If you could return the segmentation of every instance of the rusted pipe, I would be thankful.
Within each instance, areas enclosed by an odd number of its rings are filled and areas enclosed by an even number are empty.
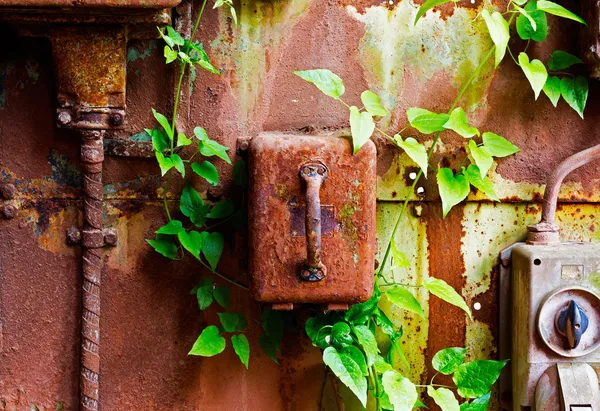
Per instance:
[[[560,187],[565,177],[574,170],[595,160],[600,159],[600,144],[577,153],[569,157],[559,164],[558,166],[548,179],[544,195],[542,217],[539,223],[528,227],[528,232],[527,243],[537,245],[546,245],[559,243],[559,232],[560,228],[554,221],[557,205]]]
[[[306,183],[306,227],[307,259],[305,264],[301,269],[301,278],[307,281],[318,281],[325,277],[326,273],[326,267],[321,261],[321,213],[320,190],[322,184],[328,175],[328,169],[322,162],[308,162],[303,165],[300,170],[300,176]]]
[[[103,144],[104,130],[82,131],[81,157],[83,166],[84,194],[84,224],[82,232],[83,262],[82,303],[83,303],[81,333],[82,331],[80,381],[80,410],[98,411],[99,374],[100,370],[99,361],[100,331],[99,325],[100,315],[100,291],[102,268],[103,261],[101,248],[105,245],[102,227],[103,223],[102,200],[103,193],[102,176],[102,165],[104,158]]]

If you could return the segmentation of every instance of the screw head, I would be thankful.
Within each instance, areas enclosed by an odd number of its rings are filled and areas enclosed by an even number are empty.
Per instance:
[[[7,219],[12,219],[16,217],[17,215],[17,209],[15,206],[11,205],[7,205],[3,207],[2,212],[4,218]]]
[[[71,116],[68,112],[64,111],[61,111],[58,115],[58,123],[61,125],[65,125],[69,124],[72,120]]]
[[[104,241],[106,245],[110,246],[114,246],[117,244],[118,240],[117,232],[115,230],[111,229],[106,229],[104,232]]]
[[[82,234],[80,229],[73,227],[72,227],[68,229],[67,234],[67,240],[68,244],[74,245],[80,243]]]
[[[8,200],[12,199],[14,197],[16,189],[14,185],[9,183],[10,184],[4,184],[0,185],[0,195],[3,199]]]
[[[119,126],[123,124],[123,119],[124,121],[123,115],[119,113],[112,113],[110,116],[110,121],[113,126]]]

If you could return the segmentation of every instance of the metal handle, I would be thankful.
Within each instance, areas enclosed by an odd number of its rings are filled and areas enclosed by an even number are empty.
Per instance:
[[[328,168],[322,163],[318,161],[312,161],[304,164],[300,170],[300,176],[306,183],[306,221],[307,259],[300,271],[300,276],[303,280],[310,281],[319,281],[326,276],[326,267],[322,262],[320,257],[321,247],[321,215],[320,192],[321,185],[327,177],[329,172]]]

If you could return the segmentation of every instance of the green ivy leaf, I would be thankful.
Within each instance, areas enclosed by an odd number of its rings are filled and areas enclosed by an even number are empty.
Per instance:
[[[374,364],[374,367],[378,374],[383,374],[388,371],[395,371],[391,364],[387,363],[384,358],[380,356],[378,356]]]
[[[173,40],[174,45],[183,46],[184,44],[184,40],[180,34],[170,26],[167,26],[167,33],[169,38]]]
[[[476,165],[472,164],[467,167],[467,170],[463,169],[463,173],[467,179],[470,184],[478,189],[487,195],[491,199],[494,201],[500,201],[495,191],[494,187],[492,183],[488,177],[481,179],[481,173],[479,169]]]
[[[461,107],[457,107],[451,112],[449,120],[444,124],[444,128],[453,130],[458,134],[466,138],[472,137],[476,135],[481,135],[478,129],[469,125],[467,117],[465,112]]]
[[[180,210],[184,215],[188,217],[192,217],[200,208],[204,206],[204,202],[198,193],[194,190],[190,184],[186,182],[181,194],[180,201]]]
[[[165,45],[164,50],[164,55],[166,63],[166,64],[170,64],[172,62],[177,59],[177,52],[172,49],[169,45]]]
[[[453,170],[449,168],[439,168],[437,175],[437,180],[440,196],[442,201],[443,217],[445,217],[452,208],[466,198],[470,192],[469,183],[464,175],[458,173],[455,177]]]
[[[185,53],[180,51],[178,54],[179,58],[184,62],[188,64],[192,64],[192,63],[191,59],[189,55]]]
[[[172,154],[171,156],[171,160],[176,170],[179,171],[183,178],[184,176],[185,178],[185,166],[182,159],[181,158],[178,154]]]
[[[539,0],[537,4],[537,8],[546,12],[550,14],[558,16],[564,18],[576,21],[586,26],[587,26],[586,22],[580,17],[568,10],[562,6],[553,2],[544,0]]]
[[[208,308],[212,304],[213,300],[213,293],[214,285],[212,280],[208,278],[203,278],[200,282],[196,287],[196,295],[200,310],[204,310]]]
[[[552,53],[550,60],[548,62],[548,68],[554,71],[563,70],[572,66],[576,64],[583,64],[583,61],[577,57],[567,52],[559,50],[557,50]]]
[[[152,109],[152,112],[154,117],[157,121],[163,128],[167,134],[168,137],[170,142],[173,138],[173,130],[172,130],[168,120],[165,116],[158,112],[154,109]]]
[[[489,132],[485,132],[482,137],[484,145],[492,156],[497,157],[505,157],[519,152],[521,150],[519,148],[501,136],[494,133]]]
[[[491,15],[485,8],[481,13],[481,14],[485,21],[492,39],[495,45],[495,66],[497,67],[505,56],[506,51],[509,39],[510,39],[509,28],[509,24],[499,12],[493,12]]]
[[[491,395],[491,392],[488,393],[472,401],[471,403],[467,402],[461,404],[460,409],[462,411],[485,411],[487,410]]]
[[[176,45],[175,44],[174,40],[170,38],[167,34],[165,34],[161,28],[158,28],[159,33],[160,35],[167,44],[172,48]]]
[[[418,314],[421,318],[425,318],[423,310],[419,302],[410,291],[403,287],[396,285],[389,288],[384,292],[388,300],[393,304],[398,307]]]
[[[351,329],[349,325],[345,322],[336,322],[332,327],[330,337],[331,335],[331,344],[335,346],[338,350],[346,346],[353,344],[353,340],[351,336]]]
[[[530,0],[524,8],[524,9],[535,22],[535,29],[527,17],[521,14],[517,17],[516,26],[518,35],[524,40],[528,40],[531,39],[538,42],[544,41],[548,34],[548,27],[546,13],[541,10],[537,10],[537,4],[536,0]]]
[[[335,99],[339,99],[345,92],[345,88],[341,78],[329,70],[325,69],[314,69],[316,70],[294,71],[293,73],[303,79],[313,84],[326,95]]]
[[[175,220],[171,220],[166,224],[159,228],[156,232],[156,234],[164,234],[175,235],[177,234],[183,229],[181,221]]]
[[[460,308],[465,311],[468,315],[471,320],[472,316],[470,309],[466,304],[462,296],[455,291],[454,288],[447,284],[444,280],[433,278],[428,278],[425,283],[424,286],[430,293],[443,300],[455,306]]]
[[[213,271],[215,271],[221,256],[223,250],[224,244],[224,239],[221,233],[217,232],[213,232],[205,237],[202,246],[202,252],[204,256],[208,262]]]
[[[192,140],[186,137],[184,133],[179,132],[177,136],[177,144],[176,146],[178,147],[191,145],[192,144]]]
[[[561,95],[560,84],[560,78],[553,76],[549,76],[543,88],[544,93],[546,94],[551,101],[554,107],[556,108]]]
[[[537,31],[537,24],[535,20],[529,13],[529,12],[524,9],[518,5],[514,4],[513,3],[514,8],[523,16],[528,20],[533,30],[533,31]]]
[[[566,77],[562,79],[560,84],[561,94],[565,100],[579,115],[583,120],[584,116],[583,114],[587,100],[588,94],[588,82],[586,78],[582,76],[579,76],[574,79]]]
[[[394,266],[401,268],[405,268],[410,266],[410,262],[405,253],[399,250],[398,249],[395,241],[393,239],[390,243],[391,248],[391,252],[394,264]]]
[[[356,347],[351,345],[347,345],[342,348],[339,352],[341,356],[346,356],[351,358],[359,367],[364,376],[368,376],[368,369],[365,357],[363,353]]]
[[[194,355],[207,357],[211,357],[220,353],[223,352],[226,346],[226,339],[219,335],[219,331],[217,327],[212,325],[204,329],[194,344],[188,355]]]
[[[233,313],[226,312],[222,313],[218,313],[221,323],[225,332],[239,332],[244,331],[247,324],[246,320],[243,313]]]
[[[383,375],[382,381],[385,391],[394,407],[394,411],[411,411],[418,398],[418,395],[416,387],[409,379],[404,377],[396,371],[386,371]]]
[[[230,305],[230,293],[229,289],[225,286],[221,286],[221,287],[216,288],[213,293],[213,295],[218,304],[224,308],[228,310]]]
[[[350,106],[350,122],[353,147],[353,155],[370,139],[374,131],[375,127],[371,114],[367,112],[360,112],[356,106]]]
[[[418,107],[408,108],[406,112],[409,122],[412,127],[425,134],[428,134],[445,130],[444,126],[451,116],[445,113],[435,113]]]
[[[480,170],[481,177],[482,179],[486,177],[487,173],[493,164],[493,158],[488,149],[484,146],[480,147],[476,144],[474,140],[469,140],[468,147],[469,152],[471,156]]]
[[[436,390],[433,386],[429,385],[427,388],[427,393],[443,411],[460,411],[460,406],[457,399],[452,391],[446,388],[440,388]]]
[[[345,314],[344,317],[345,320],[352,324],[362,324],[366,323],[376,309],[378,305],[380,295],[379,291],[376,287],[375,290],[371,298],[366,302],[353,305]]]
[[[500,375],[501,371],[508,361],[479,360],[462,364],[453,375],[453,380],[457,387],[459,395],[465,398],[476,398],[486,394],[490,391],[491,387],[496,381]]]
[[[154,249],[156,251],[162,255],[168,258],[173,260],[177,258],[178,249],[176,245],[170,241],[166,240],[148,240],[147,238],[146,242],[151,245]]]
[[[169,141],[165,131],[158,128],[152,129],[145,129],[146,133],[150,135],[152,139],[153,149],[158,152],[162,152],[169,147]]]
[[[178,238],[182,246],[195,257],[200,260],[200,252],[202,248],[203,240],[208,234],[207,232],[203,232],[191,231],[189,233],[184,230],[178,232]]]
[[[193,131],[194,131],[194,134],[198,140],[203,141],[205,141],[210,140],[210,139],[205,129],[201,127],[195,127]]]
[[[234,212],[235,208],[234,203],[230,200],[222,200],[214,205],[206,216],[208,218],[215,219],[224,218],[230,216]]]
[[[386,109],[381,105],[379,96],[370,90],[365,90],[361,95],[361,100],[366,110],[373,116],[386,116],[388,113]]]
[[[539,60],[535,59],[530,62],[528,57],[526,53],[520,52],[518,59],[519,63],[526,77],[530,83],[534,92],[535,97],[536,101],[538,97],[546,82],[548,76],[547,71],[543,63]]]
[[[429,10],[439,5],[450,2],[452,0],[426,0],[419,8],[417,14],[415,18],[414,25],[416,25],[420,18]]]
[[[323,361],[333,372],[358,398],[361,401],[362,405],[366,407],[367,395],[367,381],[361,370],[359,365],[348,355],[342,355],[333,347],[327,347],[323,353]]]
[[[395,339],[400,337],[401,333],[396,330],[396,328],[392,322],[387,316],[384,312],[378,309],[374,313],[374,317],[376,325],[387,335],[391,337],[391,339]]]
[[[394,140],[399,147],[404,150],[407,155],[420,167],[423,172],[423,174],[427,179],[427,166],[428,168],[427,153],[425,147],[412,137],[406,138],[406,140],[403,140],[399,133],[394,136]]]
[[[249,360],[250,352],[250,346],[247,337],[243,334],[238,334],[236,335],[232,335],[231,339],[233,347],[235,352],[238,356],[243,365],[248,369]]]
[[[170,169],[174,167],[174,164],[171,158],[167,157],[166,157],[160,152],[156,151],[155,154],[157,161],[161,170],[161,175],[164,176]]]
[[[374,363],[376,359],[379,354],[379,349],[375,337],[373,333],[367,326],[363,325],[358,325],[353,327],[354,333],[357,338],[360,345],[366,353],[367,359],[367,363],[369,367]]]
[[[277,364],[279,364],[277,357],[277,346],[274,340],[270,336],[266,334],[262,334],[259,338],[259,345],[263,351],[271,360]]]
[[[207,161],[203,161],[202,163],[193,163],[191,167],[194,172],[201,177],[202,177],[213,186],[217,186],[219,179],[218,172],[215,166],[211,162]]]
[[[449,375],[456,371],[460,365],[465,361],[467,349],[459,347],[452,347],[450,348],[446,348],[439,351],[435,354],[432,360],[432,365],[435,370],[445,375]]]
[[[216,156],[220,158],[226,162],[226,163],[231,164],[231,160],[227,154],[229,148],[224,146],[213,140],[207,139],[209,140],[204,140],[199,142],[199,150],[202,155],[206,157]]]
[[[323,349],[327,348],[329,345],[328,341],[327,341],[331,334],[332,325],[336,321],[328,316],[319,315],[319,316],[309,318],[305,324],[305,330],[307,334],[311,340],[313,345]]]

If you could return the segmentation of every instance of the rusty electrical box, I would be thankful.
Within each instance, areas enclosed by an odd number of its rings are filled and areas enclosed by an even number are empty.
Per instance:
[[[250,187],[249,192],[250,273],[252,281],[252,292],[257,301],[273,304],[274,309],[292,309],[295,304],[305,303],[326,304],[329,309],[346,309],[348,305],[368,300],[373,290],[374,255],[376,232],[376,148],[370,140],[353,156],[351,142],[344,138],[329,136],[312,136],[269,133],[260,135],[251,141],[249,152]]]

